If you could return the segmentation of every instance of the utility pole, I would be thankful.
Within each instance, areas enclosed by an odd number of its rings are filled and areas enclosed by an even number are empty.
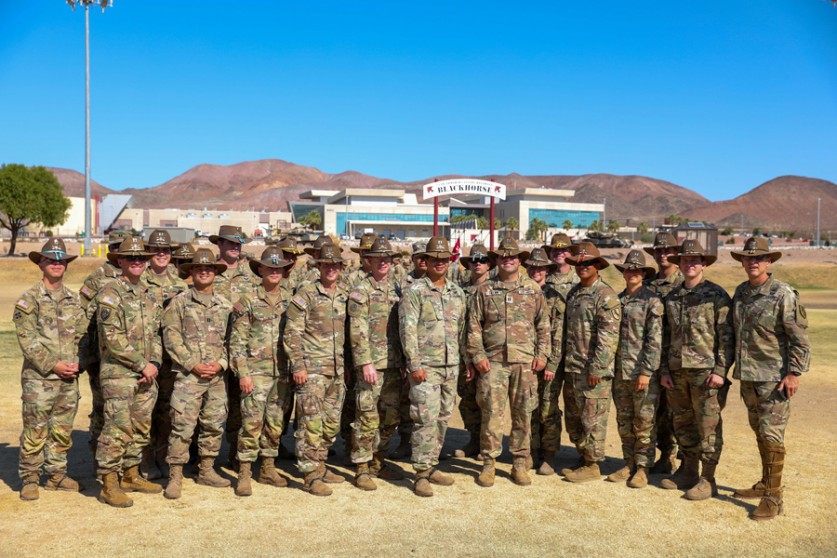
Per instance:
[[[821,245],[820,226],[821,202],[821,198],[817,198],[817,214],[816,237],[816,246],[819,248]]]
[[[89,34],[89,9],[92,4],[99,4],[104,12],[106,8],[112,6],[112,0],[66,0],[67,4],[75,11],[76,4],[83,5],[85,13],[85,203],[84,216],[85,224],[84,255],[91,255],[92,229],[91,207],[90,144],[90,57]]]

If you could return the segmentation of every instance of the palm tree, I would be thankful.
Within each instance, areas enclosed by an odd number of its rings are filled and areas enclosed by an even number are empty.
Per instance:
[[[562,224],[564,230],[569,231],[572,227],[573,229],[573,224],[571,220],[567,219]]]

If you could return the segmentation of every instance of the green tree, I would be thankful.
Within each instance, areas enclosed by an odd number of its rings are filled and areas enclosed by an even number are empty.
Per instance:
[[[15,254],[17,238],[20,230],[33,223],[39,223],[47,227],[52,227],[66,222],[71,204],[70,200],[63,193],[62,187],[53,174],[42,166],[28,167],[18,164],[0,165],[0,226],[11,231],[11,240],[8,256]]]
[[[720,234],[726,236],[728,236],[732,234],[733,232],[733,230],[731,226],[727,226],[722,230]]]
[[[607,224],[607,231],[612,232],[614,233],[618,231],[621,226],[619,222],[615,220],[610,220]]]
[[[544,235],[548,229],[548,226],[546,222],[537,218],[535,218],[530,221],[529,228],[526,234],[526,240],[542,240]]]
[[[649,231],[649,227],[647,223],[643,221],[644,222],[640,222],[637,226],[638,231],[640,235],[644,235],[648,233]]]
[[[317,210],[311,210],[311,211],[299,219],[299,223],[309,228],[314,228],[318,226],[322,223],[322,218],[320,214]]]
[[[476,224],[478,229],[488,229],[489,227],[489,219],[483,216],[481,216],[476,218]]]
[[[587,228],[591,231],[600,231],[601,229],[601,224],[599,220],[594,220]]]
[[[573,229],[573,224],[571,220],[570,219],[566,219],[562,224],[562,226],[564,230],[569,231],[572,227]]]
[[[518,219],[514,217],[511,217],[506,220],[505,225],[506,228],[512,230],[517,230],[519,227],[519,223]]]

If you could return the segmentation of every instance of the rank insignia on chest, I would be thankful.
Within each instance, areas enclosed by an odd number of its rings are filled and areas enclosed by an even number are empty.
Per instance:
[[[513,296],[509,294],[510,295],[506,295],[505,300],[507,304],[510,304],[514,302],[514,300]]]

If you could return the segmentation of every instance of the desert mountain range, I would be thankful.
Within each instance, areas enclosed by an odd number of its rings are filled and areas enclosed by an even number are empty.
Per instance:
[[[817,199],[821,198],[821,225],[823,230],[837,229],[837,184],[823,180],[797,176],[782,176],[771,180],[732,200],[712,202],[694,191],[663,180],[640,176],[619,176],[607,174],[590,174],[578,176],[552,175],[534,176],[514,174],[506,175],[486,175],[477,178],[497,180],[511,189],[546,187],[575,190],[573,201],[600,203],[606,199],[607,218],[633,225],[643,221],[652,227],[673,214],[714,223],[721,227],[727,226],[779,231],[795,231],[799,234],[809,233],[815,228]],[[206,164],[196,166],[158,186],[114,191],[92,180],[93,195],[103,196],[112,193],[131,194],[133,207],[157,208],[264,209],[271,211],[287,210],[289,200],[295,200],[301,192],[314,189],[337,190],[348,188],[402,188],[418,194],[421,186],[433,180],[462,177],[458,175],[445,175],[412,182],[373,177],[354,171],[330,174],[315,168],[275,159],[267,159],[226,166]],[[51,168],[68,196],[84,196],[84,178],[82,174],[67,169]]]

